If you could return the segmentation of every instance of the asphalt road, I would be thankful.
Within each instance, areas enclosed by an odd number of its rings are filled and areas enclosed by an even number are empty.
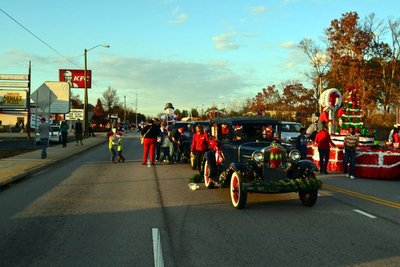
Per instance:
[[[187,164],[159,165],[152,167],[142,166],[140,159],[143,151],[136,135],[130,134],[125,140],[126,163],[114,164],[110,163],[107,146],[100,146],[43,171],[5,190],[0,193],[0,262],[2,266],[154,266],[154,251],[158,248],[165,266],[400,266],[400,181],[381,181],[361,179],[349,180],[340,175],[323,176],[326,187],[321,191],[317,204],[312,208],[302,206],[296,194],[270,195],[251,194],[245,210],[236,210],[231,206],[228,189],[207,190],[201,185],[199,190],[193,191],[188,188],[188,180],[194,173]],[[157,245],[156,231],[159,230],[160,246]]]

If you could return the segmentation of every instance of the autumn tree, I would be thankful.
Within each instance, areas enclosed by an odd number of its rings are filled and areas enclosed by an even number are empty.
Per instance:
[[[93,120],[97,122],[98,123],[105,124],[106,120],[106,116],[102,103],[100,99],[97,99],[97,102],[93,110]]]
[[[297,82],[288,82],[285,84],[283,84],[283,91],[281,99],[284,106],[290,111],[294,112],[301,117],[304,124],[306,123],[306,118],[311,114],[315,112],[315,107],[317,104],[316,100],[314,96],[314,90],[305,88],[301,83]],[[284,119],[290,120],[290,116]]]
[[[251,111],[256,112],[264,111],[269,110],[276,110],[281,108],[281,96],[275,85],[271,85],[266,88],[263,88],[261,92],[258,92],[256,96],[252,99],[251,110]]]
[[[356,85],[360,87],[359,98],[360,96],[361,105],[366,113],[368,114],[368,105],[375,102],[375,93],[368,87],[366,63],[366,54],[367,54],[373,38],[373,33],[367,30],[360,23],[358,14],[355,12],[349,12],[342,15],[341,19],[336,19],[331,22],[331,26],[326,30],[326,34],[329,47],[328,48],[328,53],[331,60],[331,67],[328,76],[336,87],[344,93],[346,88],[349,86]]]
[[[366,17],[364,25],[366,31],[373,33],[371,44],[369,51],[368,72],[368,86],[373,93],[374,99],[376,101],[375,110],[378,112],[372,113],[373,102],[368,105],[369,112],[374,116],[376,120],[390,124],[394,120],[393,110],[400,104],[399,91],[399,85],[400,75],[399,70],[400,48],[400,19],[395,20],[389,19],[387,24],[382,20],[377,20],[374,13]],[[387,34],[389,34],[389,38],[387,38]],[[381,115],[380,111],[384,113]]]

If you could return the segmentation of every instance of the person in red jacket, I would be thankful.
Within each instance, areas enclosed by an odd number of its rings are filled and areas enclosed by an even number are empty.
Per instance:
[[[192,138],[191,149],[191,156],[194,156],[195,161],[194,162],[194,166],[199,172],[201,176],[203,175],[203,171],[202,164],[205,152],[209,149],[209,138],[208,134],[204,131],[203,126],[199,124],[199,125],[196,126],[196,132],[193,136]]]
[[[320,131],[317,134],[315,138],[315,142],[318,147],[320,163],[320,173],[323,174],[328,174],[327,171],[327,165],[329,161],[330,148],[331,144],[334,148],[336,146],[331,139],[330,135],[328,132],[328,128],[325,124]]]

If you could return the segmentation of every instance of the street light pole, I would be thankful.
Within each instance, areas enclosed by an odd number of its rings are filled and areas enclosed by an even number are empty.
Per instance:
[[[107,48],[111,47],[107,44],[102,44],[104,45],[97,45],[89,49],[84,48],[84,131],[85,135],[88,135],[88,97],[87,78],[87,52],[100,46]]]
[[[319,94],[318,99],[322,98],[321,97],[322,91],[322,79],[323,75],[321,72],[319,75]],[[322,113],[322,107],[323,106],[319,105],[319,112]]]
[[[124,96],[124,121],[126,124],[126,96]]]

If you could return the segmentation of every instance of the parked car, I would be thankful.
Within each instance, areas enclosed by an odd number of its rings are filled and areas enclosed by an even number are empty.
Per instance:
[[[60,127],[57,125],[51,125],[51,130],[52,128],[53,133],[50,132],[49,137],[49,142],[52,143],[61,143],[61,136]],[[37,139],[35,139],[37,143],[40,143],[40,135],[37,131],[35,138]]]
[[[299,136],[300,132],[299,133],[300,129],[304,126],[300,123],[296,122],[282,121],[281,139],[283,142],[294,143],[297,136]]]
[[[277,193],[298,192],[302,204],[306,206],[312,206],[317,202],[318,190],[321,186],[321,181],[317,179],[314,173],[318,168],[314,163],[308,160],[301,160],[300,152],[280,142],[282,123],[278,120],[261,117],[227,117],[211,119],[211,134],[213,139],[210,151],[206,153],[203,164],[205,186],[210,189],[216,186],[229,186],[231,200],[233,207],[240,209],[245,207],[247,200],[247,193]]]

